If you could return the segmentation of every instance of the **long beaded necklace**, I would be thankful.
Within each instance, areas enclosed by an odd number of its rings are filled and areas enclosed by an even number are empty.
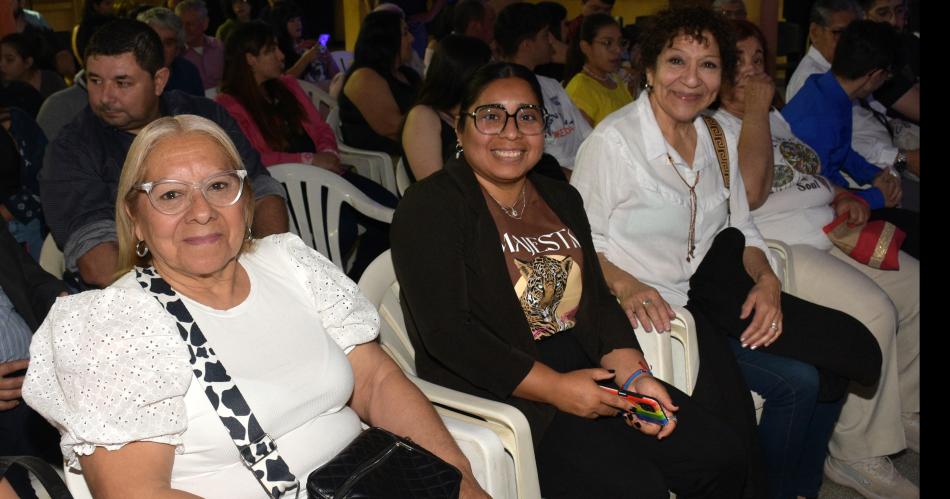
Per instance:
[[[673,170],[683,183],[688,188],[690,196],[690,219],[688,239],[687,243],[688,247],[686,262],[690,262],[694,258],[695,244],[695,224],[697,209],[697,195],[695,190],[701,176],[701,171],[697,172],[693,185],[690,185],[680,173],[676,167],[668,151],[666,155],[669,163]]]
[[[527,181],[525,179],[520,195],[521,210],[515,207],[519,204],[517,200],[511,207],[507,207],[501,203],[486,189],[485,191],[507,216],[514,219],[519,220],[523,217],[526,207],[526,193]]]

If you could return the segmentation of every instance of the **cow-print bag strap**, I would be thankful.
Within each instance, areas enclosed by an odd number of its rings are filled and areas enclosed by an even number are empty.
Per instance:
[[[151,267],[145,268],[135,267],[136,279],[142,287],[156,299],[162,307],[176,319],[178,330],[189,351],[194,374],[239,451],[242,460],[271,497],[296,497],[300,490],[299,482],[278,452],[276,442],[264,432],[240,391],[211,347],[182,300],[166,281]]]

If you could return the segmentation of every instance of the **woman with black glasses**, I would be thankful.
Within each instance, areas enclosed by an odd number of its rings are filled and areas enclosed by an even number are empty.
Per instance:
[[[532,432],[543,497],[631,497],[667,498],[671,489],[683,497],[740,497],[745,478],[746,455],[731,429],[690,401],[689,397],[652,376],[627,319],[606,285],[590,236],[590,229],[579,194],[567,184],[533,172],[543,153],[545,118],[540,87],[534,75],[522,65],[495,62],[477,70],[463,95],[456,130],[463,153],[445,163],[444,168],[410,187],[396,211],[391,232],[392,256],[419,376],[439,384],[515,406],[525,414]],[[662,426],[632,415],[630,403],[598,385],[620,387],[655,398],[669,419]]]

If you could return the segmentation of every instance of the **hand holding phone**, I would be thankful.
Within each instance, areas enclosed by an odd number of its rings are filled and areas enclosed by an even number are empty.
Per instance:
[[[619,390],[611,387],[600,385],[601,388],[610,392],[628,401],[633,408],[632,412],[641,420],[663,426],[667,424],[670,420],[660,404],[655,398],[634,392]]]

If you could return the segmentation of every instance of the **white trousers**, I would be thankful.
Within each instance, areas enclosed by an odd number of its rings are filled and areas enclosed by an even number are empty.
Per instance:
[[[792,250],[797,297],[847,313],[862,322],[876,338],[882,351],[883,364],[879,383],[873,387],[862,387],[853,382],[829,444],[829,452],[833,457],[847,461],[892,454],[906,448],[901,413],[919,413],[919,261],[901,251],[899,271],[882,271],[857,262],[836,248],[826,252],[807,245],[793,245]]]

